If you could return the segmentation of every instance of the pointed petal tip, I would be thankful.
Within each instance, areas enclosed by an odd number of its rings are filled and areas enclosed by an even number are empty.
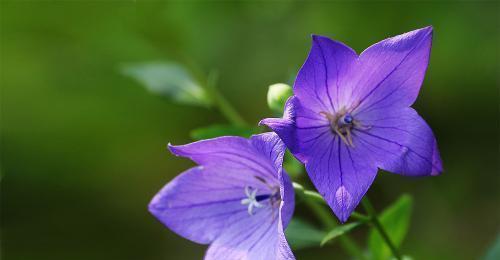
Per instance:
[[[438,171],[432,171],[431,174],[431,176],[438,176],[442,174],[442,172]]]
[[[156,194],[151,200],[148,204],[147,207],[149,213],[154,216],[154,217],[159,219],[158,214],[159,216],[159,207],[161,198],[160,198],[158,194]]]
[[[314,41],[324,38],[328,38],[328,37],[316,34],[311,34],[311,39]]]
[[[173,145],[169,142],[167,145],[167,149],[173,154],[177,156],[179,156],[179,152],[181,151],[178,150],[178,146],[174,145]]]
[[[351,213],[345,210],[341,210],[340,212],[335,212],[337,211],[333,210],[334,215],[336,216],[340,223],[341,224],[345,224],[349,218],[351,214]]]
[[[280,118],[266,118],[259,121],[258,125],[261,126],[266,126],[273,130],[276,123],[279,123],[284,119]]]
[[[167,146],[167,148],[173,155],[181,157],[186,157],[186,155],[187,155],[185,151],[186,145],[173,145],[170,143],[168,143]]]
[[[437,145],[437,141],[435,139],[434,141],[434,145],[432,157],[432,165],[431,176],[436,176],[440,175],[443,171],[444,170],[443,168],[442,161],[439,150]]]
[[[261,119],[258,123],[258,126],[267,126],[267,124],[266,123],[269,118],[263,118],[265,119]]]
[[[431,25],[422,28],[416,29],[407,33],[406,33],[402,35],[408,34],[419,35],[419,34],[424,36],[421,37],[432,37],[433,33],[433,28]]]
[[[441,175],[444,171],[443,167],[442,166],[441,162],[437,163],[435,163],[435,165],[433,167],[430,175],[433,176],[437,176]]]
[[[421,29],[426,32],[426,34],[430,36],[431,38],[433,34],[433,26],[429,25],[431,26],[428,26]]]
[[[333,39],[329,37],[315,34],[311,34],[312,41],[312,45],[315,46],[321,46],[321,48],[337,49],[337,51],[342,50],[346,53],[349,53],[349,56],[356,57],[358,56],[357,52],[349,46],[346,44],[340,41]]]

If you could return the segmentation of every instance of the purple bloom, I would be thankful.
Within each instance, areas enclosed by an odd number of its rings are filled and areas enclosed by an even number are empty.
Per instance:
[[[312,48],[306,61],[299,72],[294,85],[294,95],[287,102],[283,119],[264,119],[260,123],[268,126],[276,132],[295,156],[304,163],[311,180],[330,206],[341,222],[345,222],[373,182],[379,168],[392,172],[409,176],[419,176],[436,175],[442,171],[441,161],[434,136],[430,128],[411,106],[417,97],[429,60],[432,36],[432,27],[427,27],[384,40],[371,46],[360,55],[344,44],[322,36],[313,36]]]
[[[167,184],[153,199],[149,205],[150,212],[165,225],[178,234],[188,239],[201,244],[211,244],[204,259],[295,259],[282,232],[291,219],[294,207],[294,194],[292,185],[288,176],[282,169],[282,165],[285,146],[276,133],[263,133],[247,139],[240,137],[221,137],[179,146],[169,146],[171,152],[176,155],[190,158],[200,165],[186,171]]]

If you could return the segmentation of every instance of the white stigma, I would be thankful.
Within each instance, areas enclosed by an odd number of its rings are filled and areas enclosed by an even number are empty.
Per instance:
[[[247,197],[247,198],[241,200],[241,204],[244,205],[248,205],[248,213],[249,215],[253,215],[253,210],[255,206],[255,208],[259,208],[263,207],[263,205],[259,203],[256,199],[258,189],[252,189],[251,187],[247,186],[245,188],[245,193]]]

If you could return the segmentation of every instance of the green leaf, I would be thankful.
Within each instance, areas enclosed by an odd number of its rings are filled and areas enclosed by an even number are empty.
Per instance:
[[[171,99],[179,103],[200,106],[209,106],[211,103],[209,98],[205,90],[182,65],[170,62],[148,62],[146,63],[138,63],[126,64],[121,67],[122,74],[131,77],[143,85],[146,89],[155,94],[161,95]]]
[[[289,224],[285,232],[287,240],[289,243],[292,249],[297,250],[306,248],[319,246],[322,239],[325,235],[324,231],[318,229],[309,223],[301,219],[293,218]]]
[[[209,126],[195,129],[190,132],[191,139],[198,140],[213,138],[221,136],[236,136],[249,137],[253,134],[257,133],[258,129],[249,127],[229,125],[213,125]]]
[[[412,208],[412,199],[410,195],[404,194],[397,201],[387,208],[380,214],[379,219],[386,232],[396,247],[400,246],[407,232],[409,227]],[[382,260],[390,259],[392,255],[390,249],[386,244],[376,229],[371,228],[369,235],[368,245],[371,253],[371,259]]]
[[[363,222],[352,222],[354,223],[349,223],[344,225],[340,225],[334,228],[329,232],[326,235],[321,242],[321,246],[322,246],[328,242],[346,233],[351,231],[357,227],[365,223]]]

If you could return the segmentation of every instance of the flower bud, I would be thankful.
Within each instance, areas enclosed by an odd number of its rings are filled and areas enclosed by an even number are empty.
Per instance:
[[[284,108],[284,106],[288,98],[293,95],[292,89],[289,85],[282,83],[278,83],[276,84],[270,85],[268,90],[267,97],[267,102],[269,107],[273,112],[279,114],[280,116],[283,112]]]

